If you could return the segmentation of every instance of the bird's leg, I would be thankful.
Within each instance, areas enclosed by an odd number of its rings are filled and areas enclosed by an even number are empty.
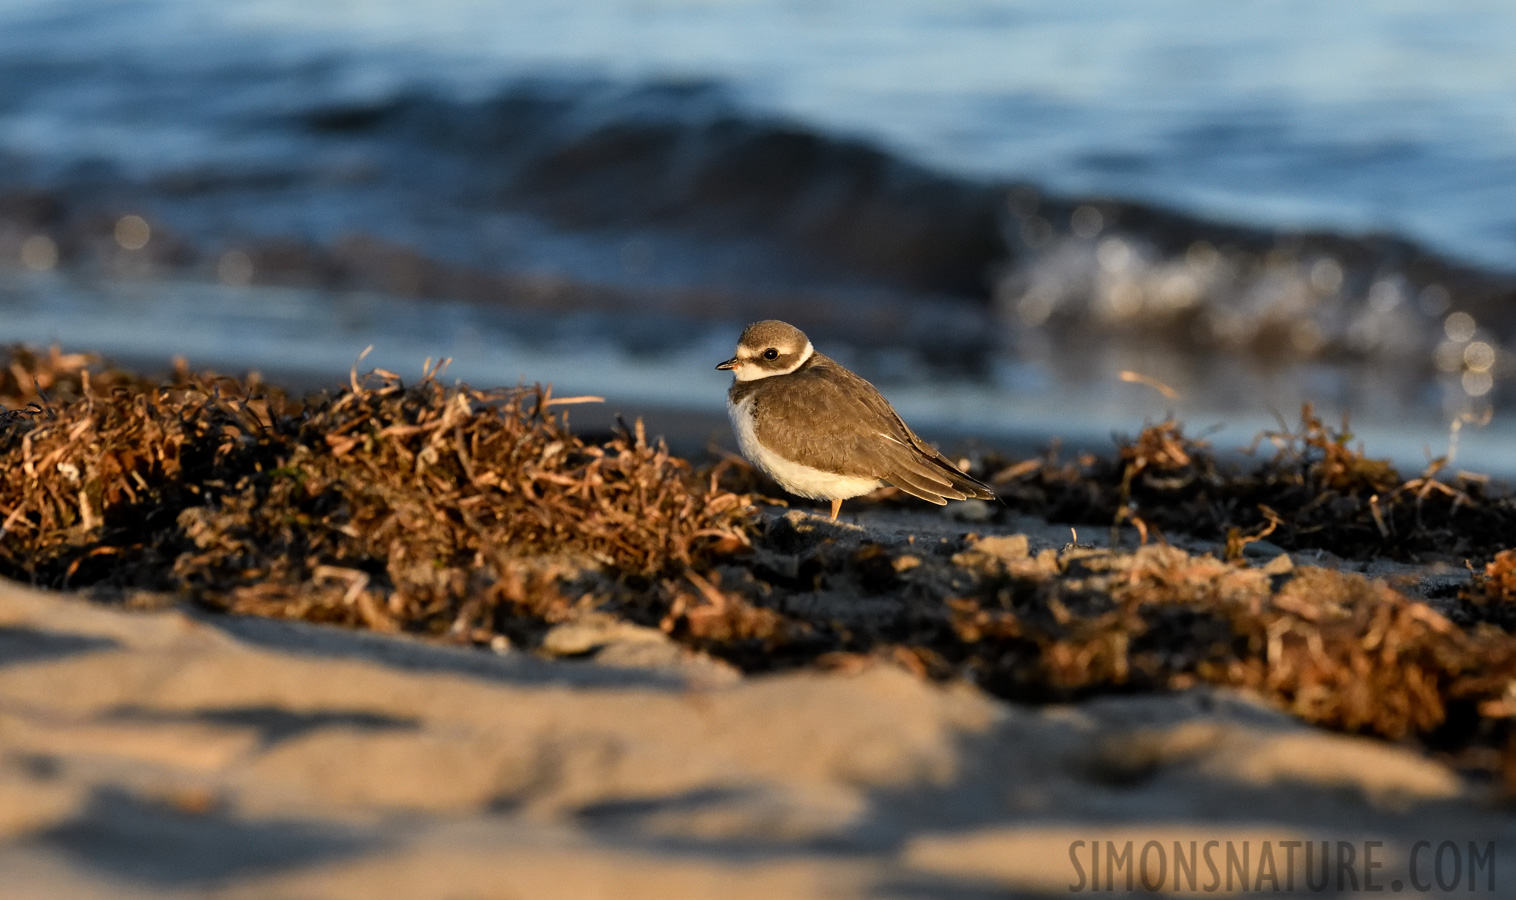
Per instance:
[[[836,521],[838,515],[843,501],[840,499],[835,499],[831,501],[831,510],[830,521]]]

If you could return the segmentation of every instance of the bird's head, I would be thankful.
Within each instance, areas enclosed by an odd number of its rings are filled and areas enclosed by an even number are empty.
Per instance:
[[[741,334],[734,357],[716,366],[717,370],[732,370],[737,381],[749,381],[793,372],[810,359],[815,349],[802,331],[780,320],[765,320],[749,325]]]

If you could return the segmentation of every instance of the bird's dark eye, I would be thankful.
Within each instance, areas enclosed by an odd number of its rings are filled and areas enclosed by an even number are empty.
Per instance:
[[[767,349],[762,353],[762,357],[767,360],[771,360],[776,359],[779,354],[777,349],[772,347]]]

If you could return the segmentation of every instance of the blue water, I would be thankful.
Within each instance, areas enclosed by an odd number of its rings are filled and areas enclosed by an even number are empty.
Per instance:
[[[1067,210],[1102,194],[1250,227],[1395,235],[1488,271],[1516,272],[1516,4],[1489,2],[988,2],[984,0],[360,0],[0,0],[0,341],[52,341],[145,363],[181,352],[198,364],[341,377],[367,344],[372,364],[413,373],[425,357],[455,356],[454,373],[480,383],[552,380],[569,392],[604,394],[616,409],[682,408],[719,420],[725,384],[713,366],[747,320],[774,315],[802,322],[821,346],[877,381],[923,430],[962,435],[1104,435],[1174,411],[1196,423],[1230,422],[1238,444],[1309,399],[1332,415],[1343,408],[1408,470],[1444,447],[1455,416],[1496,410],[1494,425],[1464,438],[1464,463],[1511,473],[1504,410],[1516,390],[1516,316],[1499,294],[1413,270],[1396,244],[1377,257],[1318,242],[1252,269],[1212,264],[1209,225],[1160,251],[1164,228],[1079,235]],[[1189,319],[1173,316],[1167,345],[1139,327],[1176,286],[1195,293],[1197,354],[1182,346]],[[35,188],[72,210],[69,221],[6,219],[6,190]],[[152,220],[152,243],[133,251],[111,229],[126,212]],[[1068,199],[1021,210],[994,186],[1013,181]],[[1178,389],[1176,401],[1119,378],[1131,369]],[[1282,321],[1292,327],[1283,356],[1254,352]],[[1007,238],[992,254],[952,255],[988,232]],[[296,263],[258,257],[257,243],[288,240]],[[1033,246],[1037,228],[1064,230]],[[1002,219],[985,224],[986,197]]]
[[[44,172],[71,161],[106,158],[146,172],[206,160],[252,164],[293,152],[293,141],[247,128],[247,113],[273,114],[317,99],[372,97],[425,84],[468,98],[524,77],[592,77],[627,83],[668,78],[715,81],[755,110],[783,115],[824,133],[857,135],[947,172],[1032,181],[1059,192],[1113,194],[1240,222],[1395,233],[1484,266],[1516,270],[1516,4],[1500,2],[1283,2],[1227,4],[1204,0],[1057,2],[958,0],[666,0],[355,2],[152,0],[3,0],[0,11],[0,151]]]

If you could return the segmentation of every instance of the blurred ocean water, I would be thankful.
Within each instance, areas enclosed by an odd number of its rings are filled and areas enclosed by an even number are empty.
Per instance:
[[[920,415],[958,434],[1130,428],[1165,410],[1264,424],[1302,399],[1349,410],[1417,458],[1463,413],[1500,412],[1516,367],[1516,6],[1493,2],[983,2],[979,0],[584,0],[301,3],[293,0],[0,0],[0,340],[57,341],[139,359],[179,351],[212,365],[343,371],[366,342],[380,346],[371,362],[408,372],[425,356],[455,355],[470,380],[560,379],[576,391],[607,392],[627,404],[720,410],[720,379],[690,369],[751,317],[790,317],[902,398],[921,392]],[[1176,387],[1176,401],[1116,377],[1134,369]]]
[[[1516,6],[1492,0],[1226,4],[1195,0],[1061,4],[1037,0],[596,0],[567,4],[547,0],[311,3],[294,0],[8,0],[0,4],[0,147],[40,164],[102,157],[145,169],[280,152],[277,134],[247,135],[245,116],[431,86],[460,98],[487,95],[512,80],[550,76],[604,79],[623,84],[682,79],[720,82],[753,109],[790,117],[817,131],[866,137],[906,156],[957,174],[1028,180],[1063,193],[1106,193],[1250,223],[1390,231],[1485,265],[1516,270],[1516,44]]]

